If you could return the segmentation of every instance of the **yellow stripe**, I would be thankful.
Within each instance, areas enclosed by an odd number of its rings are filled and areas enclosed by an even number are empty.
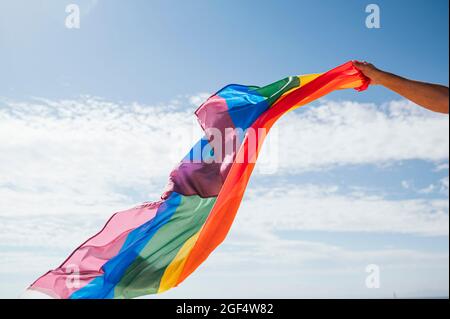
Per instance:
[[[300,82],[300,88],[301,87],[314,80],[318,77],[322,75],[324,73],[319,73],[315,74],[309,74],[296,76],[299,78]],[[362,85],[362,81],[361,80],[357,80],[353,82],[338,88],[339,90],[342,89],[356,88]],[[299,87],[295,87],[285,92],[282,96],[284,96],[299,88]],[[292,109],[297,108],[296,106]]]
[[[321,74],[308,74],[306,75],[302,75],[298,76],[300,80],[300,86],[303,86],[308,83],[320,76]],[[339,89],[345,89],[354,88],[358,87],[362,85],[362,81],[358,79],[353,82],[338,88]]]
[[[161,279],[160,285],[158,291],[160,293],[165,291],[175,286],[177,282],[188,256],[196,241],[201,231],[199,231],[188,239],[181,248],[173,260],[168,266],[165,271]]]
[[[297,77],[300,79],[300,86],[302,86],[310,82],[315,79],[321,75],[323,75],[320,73],[318,74],[311,74],[301,75]]]
[[[299,86],[294,87],[282,94],[282,96],[286,96],[287,95],[291,92],[306,84],[310,82],[322,74],[306,74],[308,75],[304,75],[296,76],[299,78],[300,84]]]

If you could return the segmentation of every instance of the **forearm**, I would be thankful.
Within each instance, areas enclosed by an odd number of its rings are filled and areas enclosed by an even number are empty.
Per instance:
[[[399,94],[415,103],[433,111],[448,114],[449,110],[449,88],[441,85],[421,82],[407,79],[388,72],[380,71],[377,81],[380,84]]]
[[[441,85],[410,80],[384,71],[379,83],[397,93],[419,105],[433,111],[448,114],[449,110],[449,88]]]

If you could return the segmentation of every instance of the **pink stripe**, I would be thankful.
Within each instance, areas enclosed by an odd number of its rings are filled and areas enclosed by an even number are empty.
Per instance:
[[[213,128],[218,129],[222,131],[226,128],[234,127],[234,124],[228,112],[228,106],[226,100],[218,95],[213,95],[195,111],[195,115],[196,115],[201,126],[203,130],[207,130],[209,128]]]
[[[47,294],[53,297],[60,298],[67,298],[75,291],[83,287],[98,276],[103,274],[101,267],[119,252],[125,241],[129,233],[141,225],[154,218],[161,202],[155,202],[153,203],[145,204],[131,209],[119,212],[113,215],[100,232],[89,239],[75,250],[59,267],[47,273],[34,282],[30,288]]]

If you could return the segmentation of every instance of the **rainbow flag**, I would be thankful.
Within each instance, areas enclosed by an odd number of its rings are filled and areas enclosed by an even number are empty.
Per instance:
[[[55,298],[130,298],[162,292],[178,285],[194,271],[226,237],[236,214],[265,137],[274,123],[285,113],[323,96],[336,89],[353,88],[360,90],[367,88],[369,81],[354,67],[352,62],[348,62],[325,73],[289,77],[263,87],[238,85],[228,85],[213,95],[197,109],[195,113],[205,133],[203,137],[171,172],[166,190],[159,201],[148,203],[114,214],[101,231],[82,244],[57,268],[48,272],[34,282],[28,289],[41,292]]]

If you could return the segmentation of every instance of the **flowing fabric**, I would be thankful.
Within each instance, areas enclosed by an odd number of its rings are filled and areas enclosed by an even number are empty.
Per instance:
[[[284,114],[338,89],[353,88],[360,91],[367,88],[369,81],[354,67],[352,62],[348,62],[325,73],[300,76],[291,76],[263,87],[238,85],[228,85],[209,98],[195,112],[205,135],[188,153],[170,174],[167,188],[158,202],[146,203],[134,208],[114,214],[99,233],[93,236],[80,246],[57,268],[48,272],[34,282],[28,289],[40,291],[54,298],[130,298],[162,292],[178,285],[196,269],[226,237],[236,214],[265,137],[274,123]]]

